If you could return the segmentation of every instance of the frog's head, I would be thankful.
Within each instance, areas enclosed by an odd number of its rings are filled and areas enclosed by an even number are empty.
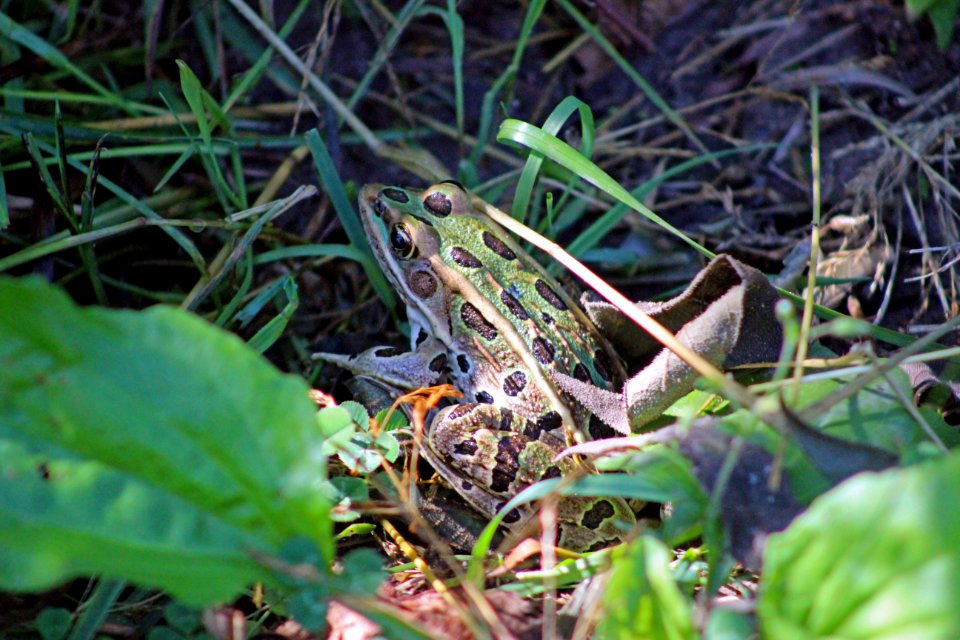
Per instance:
[[[411,322],[416,325],[430,327],[434,336],[449,344],[449,325],[447,321],[450,289],[457,288],[456,277],[444,264],[442,254],[444,234],[448,234],[449,221],[472,211],[469,196],[457,183],[443,182],[421,191],[377,184],[366,185],[361,191],[359,201],[362,222],[374,254],[399,295],[407,305]]]

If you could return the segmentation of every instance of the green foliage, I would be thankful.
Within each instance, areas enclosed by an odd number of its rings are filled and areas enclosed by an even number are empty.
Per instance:
[[[847,638],[948,638],[960,636],[960,554],[960,500],[955,489],[960,479],[960,457],[953,455],[907,469],[860,475],[818,499],[788,530],[771,538],[765,552],[765,569],[758,605],[758,617],[766,638],[840,637]]]
[[[945,50],[951,41],[956,24],[956,18],[960,4],[960,0],[906,0],[905,4],[910,18],[914,20],[926,15],[933,26],[936,36],[937,46],[941,51]]]
[[[612,562],[613,566],[607,584],[604,601],[606,612],[597,631],[597,637],[607,639],[650,638],[676,640],[692,640],[698,637],[695,631],[691,614],[691,602],[680,591],[670,570],[671,552],[665,545],[650,537],[644,537],[626,547],[617,549]]]
[[[164,588],[187,603],[208,604],[235,596],[255,580],[321,594],[358,588],[380,579],[379,566],[366,559],[353,568],[373,575],[351,575],[346,582],[329,572],[334,550],[328,500],[317,489],[325,477],[324,440],[314,425],[332,420],[333,412],[315,413],[302,381],[281,374],[236,338],[184,312],[159,306],[139,313],[76,308],[62,292],[41,281],[1,279],[0,286],[0,473],[0,583],[5,589],[38,591],[74,576],[97,573]],[[295,582],[266,558],[281,558],[284,547],[297,538],[315,570],[315,579]],[[52,619],[42,621],[54,633]]]

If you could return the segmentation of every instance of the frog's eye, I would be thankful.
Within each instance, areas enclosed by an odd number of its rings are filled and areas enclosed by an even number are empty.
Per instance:
[[[412,258],[416,253],[416,247],[409,232],[405,226],[399,223],[392,226],[389,236],[391,246],[398,257],[405,259]]]

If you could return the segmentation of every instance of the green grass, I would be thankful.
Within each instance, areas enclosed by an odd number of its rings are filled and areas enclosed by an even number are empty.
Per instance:
[[[517,26],[508,34],[479,34],[459,3],[344,3],[325,15],[323,6],[301,0],[285,15],[262,14],[256,2],[156,2],[94,10],[74,0],[0,8],[0,68],[21,69],[0,88],[0,406],[0,584],[10,591],[77,590],[63,581],[101,575],[72,611],[49,605],[8,637],[92,639],[103,622],[122,624],[124,609],[160,587],[179,602],[154,609],[157,633],[200,634],[198,608],[242,597],[255,581],[268,585],[266,608],[251,616],[252,629],[273,624],[272,612],[320,629],[331,597],[379,622],[388,637],[429,637],[373,594],[385,573],[379,505],[414,515],[400,449],[411,424],[371,424],[354,405],[318,411],[307,399],[308,384],[339,391],[331,371],[309,357],[319,343],[341,334],[403,340],[403,311],[370,252],[353,204],[360,183],[392,180],[411,186],[454,177],[581,258],[618,257],[590,263],[625,284],[646,271],[628,241],[649,247],[648,263],[700,264],[724,241],[658,208],[666,198],[712,182],[726,168],[761,165],[787,142],[724,137],[659,94],[609,32],[567,0],[530,2],[500,20]],[[722,451],[698,460],[685,430],[671,444],[640,435],[604,468],[624,472],[534,484],[504,508],[560,495],[613,496],[673,504],[673,516],[609,549],[517,567],[494,582],[488,574],[503,561],[492,552],[496,519],[465,558],[442,554],[452,613],[479,638],[505,631],[483,592],[495,588],[532,598],[544,608],[544,630],[556,624],[556,594],[596,578],[609,588],[577,616],[580,637],[742,637],[754,633],[862,634],[877,630],[859,618],[885,606],[888,593],[935,592],[923,607],[890,609],[891,620],[924,634],[959,631],[955,506],[957,436],[932,406],[912,407],[912,389],[892,366],[900,359],[957,358],[934,343],[956,325],[948,322],[921,340],[813,304],[820,287],[863,279],[811,277],[783,321],[788,340],[773,381],[744,389],[730,379],[692,392],[668,412],[676,422],[725,439]],[[788,532],[773,537],[754,616],[710,607],[705,598],[733,576],[728,531],[737,525],[723,490],[736,486],[738,463],[755,472],[769,463],[801,506],[823,496]],[[578,71],[566,52],[544,67],[545,45],[562,40],[599,50],[643,105],[634,116],[669,139],[639,177],[623,180],[631,140],[618,104],[599,113],[580,95],[532,105],[522,83]],[[852,363],[827,360],[824,372],[791,366],[811,340],[854,333],[906,349]],[[893,454],[905,469],[874,474],[833,492],[825,464],[850,469],[864,452]],[[795,142],[797,158],[819,157],[822,95],[800,94],[809,138]],[[812,188],[813,227],[820,228],[820,165],[813,161],[790,178]],[[762,418],[795,414],[833,439],[771,429]],[[362,38],[369,61],[354,77],[330,61]],[[419,50],[449,59],[424,83]],[[947,177],[923,161],[931,186],[953,198]],[[897,559],[898,535],[920,542],[916,555]],[[902,150],[908,145],[878,118],[870,122]],[[943,22],[943,6],[910,6]],[[883,515],[899,509],[903,531],[891,529]],[[846,522],[862,506],[872,514],[869,522]],[[709,462],[718,472],[710,484],[699,474]],[[927,558],[950,570],[925,570]]]

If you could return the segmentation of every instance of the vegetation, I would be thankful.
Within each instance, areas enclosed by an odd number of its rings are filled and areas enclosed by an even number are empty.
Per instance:
[[[749,3],[737,17],[709,3],[598,3],[592,15],[567,0],[523,3],[210,2],[0,2],[0,637],[26,638],[298,636],[371,627],[366,637],[948,638],[960,636],[960,514],[956,419],[957,231],[956,147],[960,48],[951,39],[956,2],[875,4],[855,20],[827,3]],[[606,473],[540,481],[519,494],[463,549],[421,516],[415,495],[435,491],[412,441],[446,389],[414,390],[374,416],[348,392],[348,375],[312,357],[314,351],[358,352],[377,344],[409,344],[410,322],[371,252],[354,208],[359,185],[372,182],[420,186],[452,178],[554,241],[634,298],[670,298],[686,287],[710,256],[725,252],[770,274],[784,300],[776,307],[783,336],[780,361],[733,378],[707,364],[700,383],[638,435],[583,444],[578,451]],[[563,496],[618,497],[642,503],[638,523],[614,547],[573,554],[535,541],[499,549],[496,524],[516,505],[537,503],[543,523]],[[569,256],[533,252],[562,281]],[[906,11],[930,15],[940,52],[923,22],[905,25]],[[537,234],[522,232],[527,246],[543,246]]]

